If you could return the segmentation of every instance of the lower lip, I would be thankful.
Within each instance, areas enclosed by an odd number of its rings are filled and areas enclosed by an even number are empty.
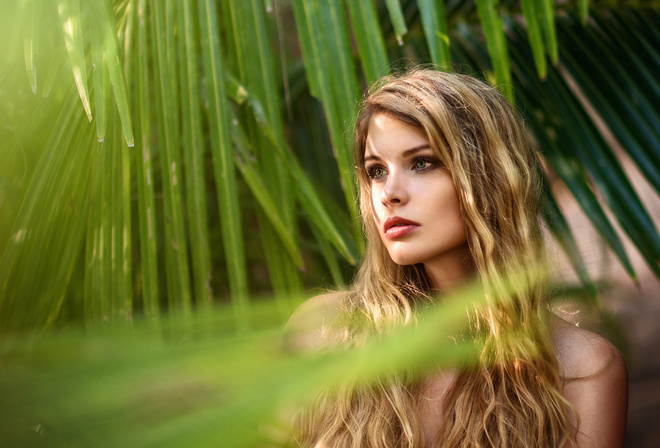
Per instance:
[[[411,233],[416,231],[421,226],[417,225],[404,225],[402,226],[395,226],[388,229],[385,233],[385,238],[390,239],[396,239],[401,238],[410,234]]]

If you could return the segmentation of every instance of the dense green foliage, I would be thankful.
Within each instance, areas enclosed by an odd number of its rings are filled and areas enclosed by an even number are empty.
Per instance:
[[[465,357],[466,348],[443,343],[464,302],[450,304],[420,322],[420,333],[404,333],[363,354],[295,360],[277,347],[279,329],[305,289],[342,286],[351,278],[362,248],[350,147],[351,124],[364,89],[382,75],[417,64],[431,64],[483,77],[498,87],[517,105],[535,136],[538,154],[550,175],[563,181],[632,277],[636,277],[609,215],[628,235],[656,275],[660,275],[660,236],[621,168],[607,134],[611,133],[651,185],[660,192],[660,59],[660,15],[652,2],[573,2],[494,0],[359,0],[157,0],[1,0],[0,39],[4,46],[0,59],[0,297],[0,383],[2,432],[10,444],[38,446],[210,446],[253,446],[258,438],[274,439],[267,428],[258,433],[253,426],[279,406],[283,398],[302,398],[317,384],[333,383],[340,375],[367,378],[385,370]],[[570,232],[548,189],[546,221],[570,258],[584,285],[593,289]],[[85,335],[77,329],[34,341],[25,331],[66,327],[83,321],[87,327]]]
[[[562,2],[429,1],[343,2],[339,0],[291,1],[136,1],[23,0],[19,5],[5,1],[5,54],[2,96],[4,115],[0,204],[3,211],[0,221],[0,332],[83,319],[89,324],[129,320],[140,313],[157,322],[164,309],[187,313],[230,297],[238,314],[247,308],[250,294],[271,294],[284,305],[287,295],[318,286],[342,286],[351,275],[362,245],[355,201],[356,192],[350,152],[350,125],[364,87],[382,75],[419,63],[431,63],[486,77],[515,101],[535,135],[544,165],[563,180],[631,275],[635,275],[619,238],[601,205],[605,203],[657,275],[660,246],[658,233],[584,104],[588,101],[652,185],[660,190],[660,117],[655,107],[659,99],[657,11],[596,3],[587,19],[586,1],[576,10]],[[591,284],[561,214],[551,200],[547,209],[548,225],[565,247],[585,286]]]

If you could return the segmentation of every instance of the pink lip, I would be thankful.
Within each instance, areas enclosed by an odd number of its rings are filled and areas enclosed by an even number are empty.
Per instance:
[[[396,239],[401,238],[417,230],[421,225],[413,221],[405,219],[400,217],[395,216],[386,219],[383,226],[385,238],[390,239]]]

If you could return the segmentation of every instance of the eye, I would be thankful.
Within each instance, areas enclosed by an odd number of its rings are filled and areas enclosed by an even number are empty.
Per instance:
[[[437,165],[436,161],[427,157],[418,157],[412,160],[413,169],[417,171],[425,171]]]
[[[383,166],[379,165],[371,165],[367,167],[366,168],[366,172],[368,177],[372,180],[379,180],[383,178],[384,178],[387,173],[386,169]]]

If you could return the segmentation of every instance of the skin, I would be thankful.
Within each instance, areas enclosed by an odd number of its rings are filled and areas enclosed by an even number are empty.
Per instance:
[[[428,139],[422,130],[385,114],[377,114],[370,120],[365,151],[365,168],[371,180],[372,217],[380,232],[381,240],[396,264],[423,264],[433,288],[447,291],[461,286],[473,277],[474,267],[466,240],[466,232],[451,174],[444,168],[430,148]],[[576,444],[565,447],[596,448],[616,448],[624,446],[628,396],[627,367],[622,355],[611,343],[601,337],[554,316],[551,336],[564,378],[563,396],[573,405],[578,419],[572,423],[577,427]],[[322,329],[338,315],[342,293],[332,293],[310,299],[295,312],[288,324],[288,331],[294,335],[289,341],[292,348],[305,351],[321,346],[326,336]],[[426,380],[419,411],[427,448],[431,447],[444,415],[444,400],[456,377],[456,371],[443,371],[430,375]],[[397,216],[416,223],[400,237],[388,238],[384,225],[387,219]]]
[[[565,378],[563,394],[573,404],[580,420],[576,440],[578,448],[591,447],[615,448],[624,446],[628,400],[628,378],[626,362],[620,352],[608,341],[593,333],[573,325],[557,317],[553,326],[552,341],[563,370]]]
[[[423,263],[432,286],[437,289],[449,289],[469,278],[474,269],[466,239],[466,228],[461,213],[458,198],[451,174],[442,164],[431,148],[426,134],[419,128],[403,122],[389,115],[380,113],[373,116],[370,121],[365,150],[365,169],[371,180],[372,216],[380,232],[381,239],[394,262],[403,265]],[[387,219],[395,217],[410,220],[417,224],[411,232],[396,238],[388,237],[385,227]]]
[[[628,380],[626,363],[619,351],[608,341],[596,334],[573,325],[558,317],[554,317],[552,339],[560,364],[563,369],[564,384],[563,395],[572,404],[579,419],[579,427],[573,418],[573,426],[579,428],[575,438],[576,444],[570,444],[562,448],[619,448],[624,446],[628,397]],[[426,447],[431,448],[434,436],[440,428],[445,406],[444,400],[455,379],[456,372],[451,371],[437,374],[427,379],[420,406],[420,417],[425,437]]]

